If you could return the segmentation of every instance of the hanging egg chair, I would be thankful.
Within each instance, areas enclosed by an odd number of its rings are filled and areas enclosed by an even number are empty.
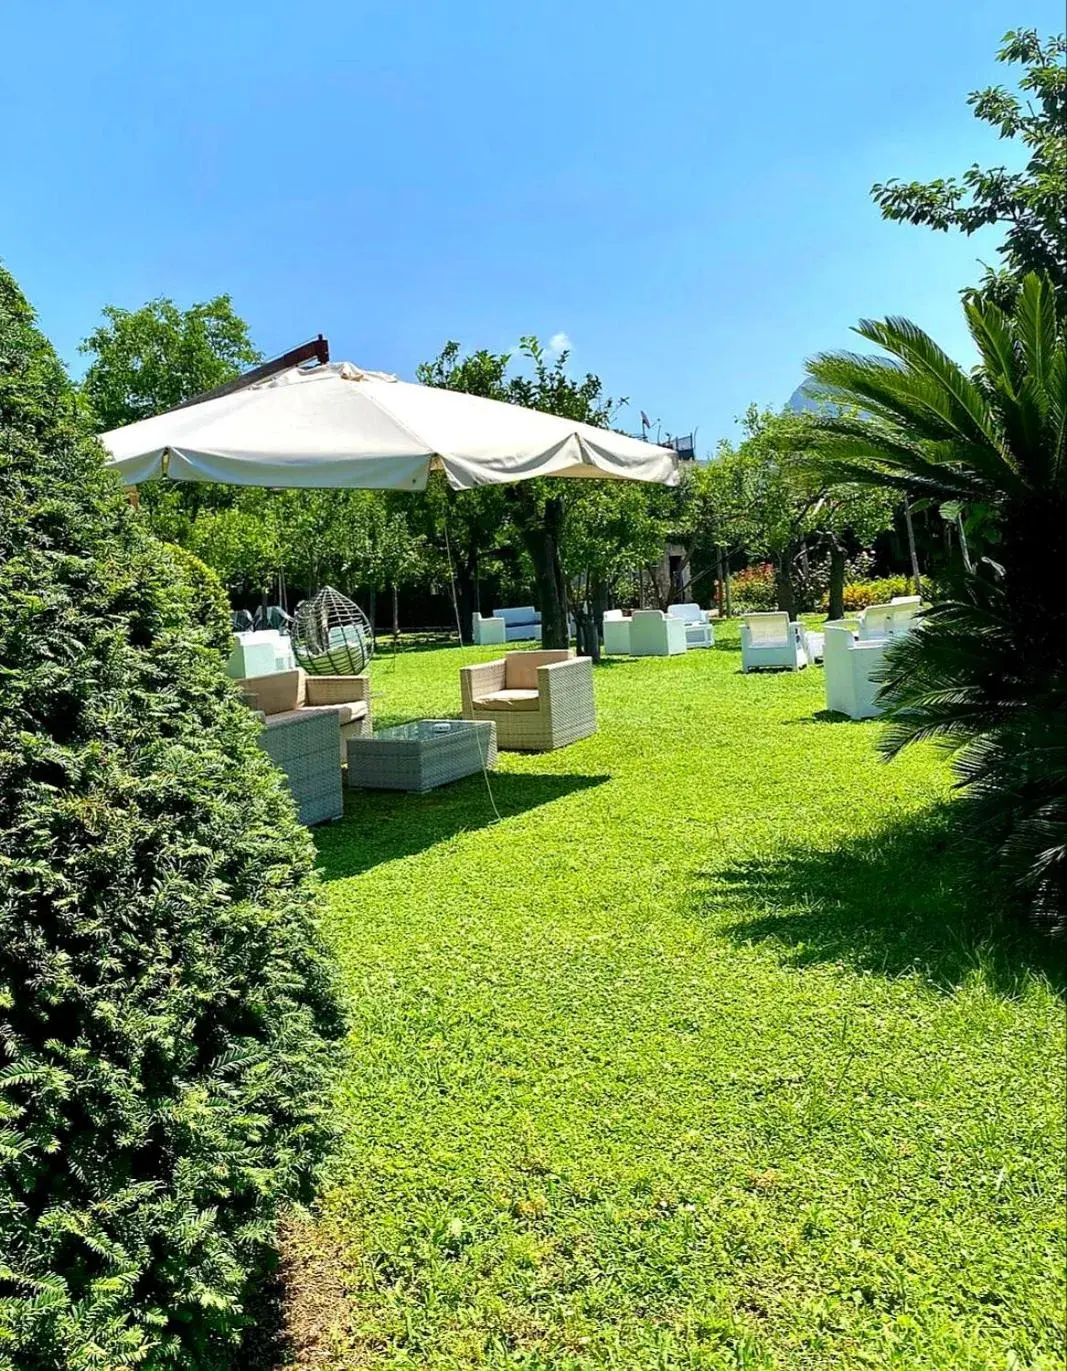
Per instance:
[[[374,647],[373,629],[366,615],[356,604],[328,585],[310,599],[302,602],[296,608],[291,627],[291,642],[296,662],[308,675],[329,675],[352,676],[361,674],[370,662]]]

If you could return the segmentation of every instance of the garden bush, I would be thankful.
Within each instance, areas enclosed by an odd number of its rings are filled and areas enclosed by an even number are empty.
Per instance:
[[[328,965],[318,938],[311,842],[257,740],[257,726],[225,678],[220,655],[224,623],[213,577],[153,540],[81,430],[76,398],[12,278],[0,268],[0,1371],[53,1371],[57,1368],[222,1368],[233,1364],[247,1297],[271,1241],[275,1211],[289,1197],[307,1195],[329,1134],[324,1116],[332,1038],[339,1028]]]
[[[756,612],[774,610],[778,606],[774,567],[770,562],[746,567],[731,577],[731,595],[735,612]]]
[[[870,580],[847,582],[844,587],[843,598],[845,612],[854,613],[874,604],[886,604],[895,596],[904,596],[912,593],[909,580],[903,576],[893,576]],[[823,613],[828,612],[828,599],[824,598],[820,608]]]

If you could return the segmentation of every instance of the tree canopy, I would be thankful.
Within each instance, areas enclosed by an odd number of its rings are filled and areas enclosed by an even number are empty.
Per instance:
[[[996,129],[1001,138],[1019,143],[1027,162],[1020,170],[972,164],[962,175],[925,182],[903,182],[895,178],[872,187],[872,196],[886,218],[947,231],[954,228],[968,235],[985,226],[1002,225],[1005,230],[999,270],[987,266],[981,288],[1003,304],[1010,299],[1018,283],[1028,271],[1045,275],[1062,301],[1067,296],[1067,42],[1063,34],[1042,39],[1034,28],[1007,32],[997,55],[1000,62],[1023,68],[1016,92],[999,85],[972,92],[967,100],[977,118]]]
[[[80,351],[91,358],[81,388],[91,405],[101,432],[154,415],[234,378],[237,374],[263,359],[251,341],[247,323],[235,312],[230,295],[223,294],[183,310],[170,299],[158,298],[133,311],[111,306],[103,308],[104,321],[81,344]]]

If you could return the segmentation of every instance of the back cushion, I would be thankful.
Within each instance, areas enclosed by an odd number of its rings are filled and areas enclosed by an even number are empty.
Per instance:
[[[506,689],[532,690],[538,688],[537,671],[540,666],[567,659],[571,655],[565,650],[550,650],[513,653],[506,657]]]
[[[783,613],[754,616],[747,621],[749,625],[751,640],[754,644],[773,645],[787,643],[789,631],[788,615]]]
[[[506,625],[523,625],[538,622],[540,616],[533,606],[525,606],[499,609],[494,610],[494,617],[502,618]]]
[[[295,670],[248,678],[242,684],[244,689],[256,695],[257,708],[268,716],[299,708],[304,702],[304,672]]]

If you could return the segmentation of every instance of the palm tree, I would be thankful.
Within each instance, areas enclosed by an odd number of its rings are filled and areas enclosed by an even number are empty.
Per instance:
[[[890,756],[918,739],[938,739],[951,749],[959,783],[972,798],[965,810],[980,840],[981,877],[987,881],[994,865],[1004,872],[1035,918],[1062,932],[1067,928],[1067,345],[1053,290],[1043,278],[1026,276],[1011,314],[977,299],[965,305],[967,323],[982,361],[970,374],[954,362],[919,327],[904,319],[860,323],[857,332],[889,357],[821,354],[808,371],[839,405],[815,420],[821,461],[842,480],[887,486],[986,516],[994,539],[987,554],[954,570],[949,596],[924,613],[915,632],[889,652],[882,690],[889,724],[881,745]]]

